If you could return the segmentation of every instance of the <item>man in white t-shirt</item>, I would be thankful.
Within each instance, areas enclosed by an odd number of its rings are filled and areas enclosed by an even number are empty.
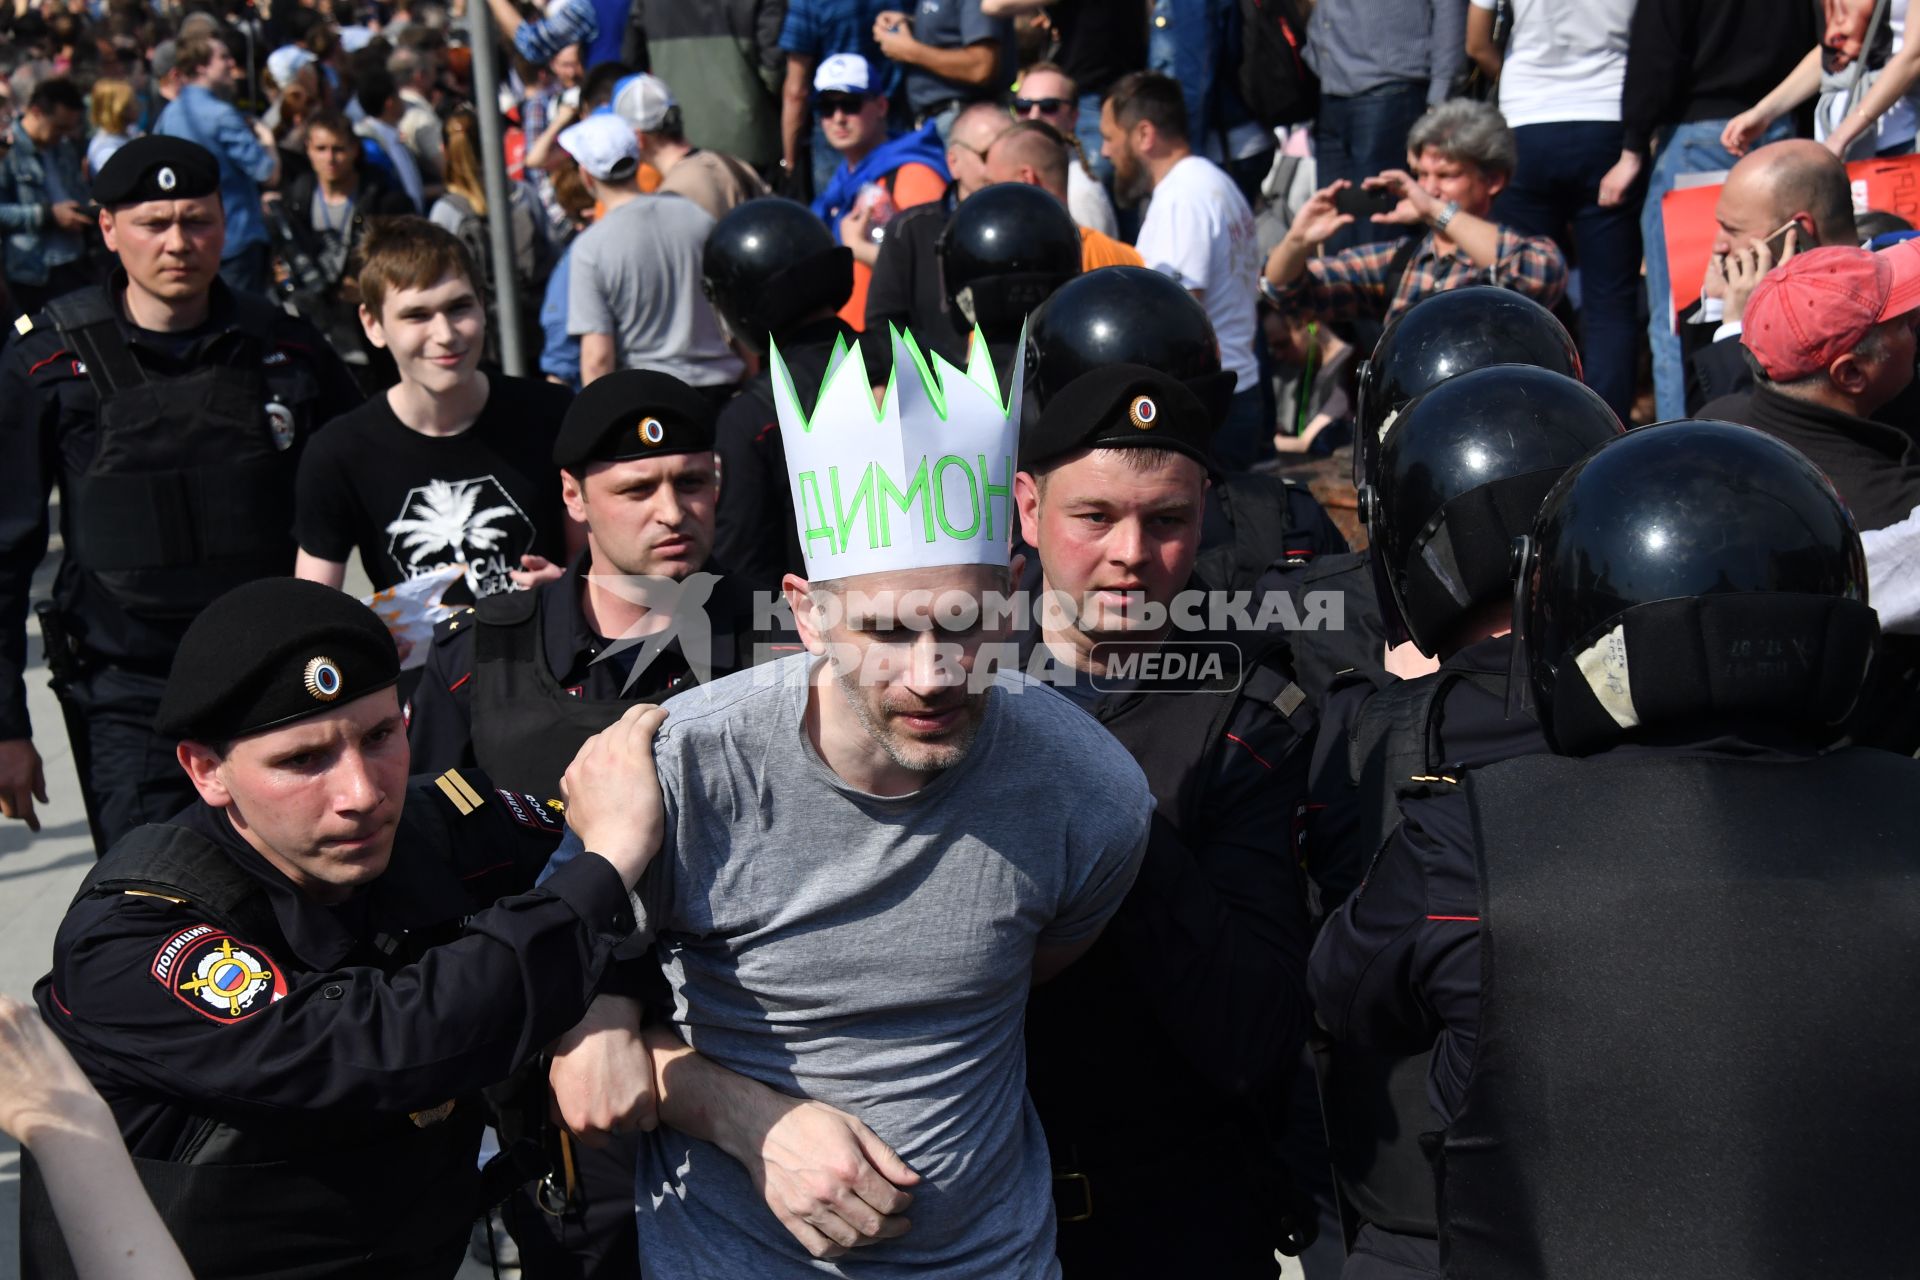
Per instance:
[[[1222,368],[1236,374],[1236,389],[1231,408],[1212,442],[1215,459],[1228,470],[1243,470],[1271,451],[1272,422],[1264,404],[1255,352],[1257,284],[1262,267],[1253,213],[1234,181],[1220,168],[1191,151],[1185,105],[1177,81],[1157,74],[1137,71],[1116,83],[1101,108],[1102,153],[1114,164],[1116,192],[1124,202],[1153,196],[1135,244],[1146,264],[1181,283],[1202,303],[1218,337]]]

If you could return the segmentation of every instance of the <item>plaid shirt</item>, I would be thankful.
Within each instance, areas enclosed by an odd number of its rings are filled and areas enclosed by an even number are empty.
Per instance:
[[[1548,237],[1526,237],[1501,225],[1497,262],[1491,270],[1478,269],[1464,251],[1444,256],[1436,252],[1434,231],[1427,232],[1407,267],[1392,298],[1387,297],[1388,273],[1399,241],[1383,241],[1308,260],[1306,272],[1289,285],[1279,288],[1262,278],[1262,294],[1285,311],[1305,311],[1329,320],[1365,317],[1391,320],[1430,294],[1471,285],[1490,284],[1506,286],[1550,308],[1564,295],[1568,267],[1557,245]]]
[[[542,19],[523,21],[515,31],[513,41],[516,49],[527,61],[537,65],[544,65],[569,44],[591,45],[599,33],[598,18],[591,0],[567,0],[564,4]]]

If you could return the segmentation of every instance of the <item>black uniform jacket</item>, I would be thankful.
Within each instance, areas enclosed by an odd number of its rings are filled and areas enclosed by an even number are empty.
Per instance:
[[[499,1081],[580,1019],[612,950],[634,927],[626,891],[610,865],[598,856],[577,859],[536,890],[527,891],[563,833],[557,812],[531,797],[495,789],[483,775],[471,771],[414,780],[400,833],[421,821],[440,823],[473,912],[465,924],[403,966],[390,957],[417,944],[403,923],[419,916],[417,884],[444,882],[444,871],[417,866],[420,852],[397,841],[388,871],[339,906],[317,905],[235,833],[224,811],[197,803],[174,820],[213,841],[264,888],[279,937],[232,936],[195,905],[148,893],[105,891],[76,901],[57,933],[52,971],[34,989],[42,1012],[110,1103],[133,1155],[166,1160],[197,1115],[257,1128],[325,1118],[429,1111]]]

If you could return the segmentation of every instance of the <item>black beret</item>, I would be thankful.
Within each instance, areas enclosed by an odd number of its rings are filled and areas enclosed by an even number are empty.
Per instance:
[[[215,743],[321,714],[396,683],[399,673],[398,652],[385,623],[359,600],[336,589],[294,578],[271,578],[247,583],[218,598],[195,618],[178,647],[155,720],[155,729],[164,736]]]
[[[1073,380],[1050,398],[1038,420],[1022,436],[1019,467],[1028,470],[1080,450],[1101,447],[1148,447],[1183,452],[1213,470],[1207,447],[1214,423],[1205,404],[1186,383],[1166,373],[1142,365],[1116,364],[1097,368]]]
[[[92,200],[103,208],[155,200],[190,199],[219,193],[219,168],[213,153],[193,142],[162,135],[146,135],[127,142],[110,157],[92,183]]]
[[[716,409],[704,395],[676,377],[652,370],[621,370],[599,377],[576,396],[566,413],[554,445],[553,458],[557,467],[577,473],[589,463],[712,450],[714,445]]]

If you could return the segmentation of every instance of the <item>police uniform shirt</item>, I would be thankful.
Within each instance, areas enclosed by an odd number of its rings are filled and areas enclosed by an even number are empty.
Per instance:
[[[86,469],[97,448],[98,395],[78,354],[45,315],[35,315],[30,328],[12,335],[0,360],[0,452],[7,464],[0,471],[0,740],[30,736],[24,695],[25,617],[34,572],[45,555],[49,533],[48,500],[55,482]],[[211,287],[208,320],[191,330],[170,334],[138,328],[121,313],[118,324],[129,352],[155,378],[181,377],[205,366],[259,360],[269,400],[285,407],[284,414],[271,410],[277,444],[284,428],[288,453],[297,453],[318,426],[359,403],[361,396],[348,371],[313,328],[272,306],[257,309],[271,318],[268,334],[250,333],[230,290],[217,279]],[[176,628],[126,614],[90,577],[72,552],[73,495],[63,493],[62,521],[69,552],[61,564],[53,595],[92,656],[163,675],[186,620]],[[116,269],[106,288],[117,299],[127,286],[124,273]],[[292,569],[290,538],[286,573]]]
[[[414,781],[389,870],[340,906],[322,906],[307,898],[235,833],[224,812],[197,804],[174,823],[210,840],[262,885],[279,936],[237,936],[195,904],[148,892],[98,891],[75,902],[57,932],[52,970],[34,989],[40,1010],[112,1106],[133,1155],[169,1160],[182,1127],[197,1115],[289,1123],[333,1111],[344,1119],[425,1111],[496,1082],[581,1017],[602,967],[634,925],[624,886],[602,858],[579,859],[527,893],[564,830],[558,814],[533,798],[497,789],[476,771]],[[459,938],[432,946],[409,965],[382,959],[408,941],[399,922],[418,912],[416,885],[444,882],[446,872],[409,861],[437,855],[406,845],[422,821],[442,823],[468,900],[455,911],[476,911]]]
[[[656,654],[632,686],[626,682],[641,648],[637,644],[602,660],[611,642],[590,627],[579,604],[587,575],[592,572],[590,552],[582,552],[568,573],[538,587],[542,646],[554,681],[585,701],[658,700],[691,685],[695,679],[677,638]],[[474,764],[472,713],[475,681],[476,615],[469,609],[438,625],[422,679],[409,702],[409,737],[414,771],[427,772]],[[716,679],[750,664],[750,602],[742,584],[732,583],[723,575],[707,605],[713,643],[713,674]]]

